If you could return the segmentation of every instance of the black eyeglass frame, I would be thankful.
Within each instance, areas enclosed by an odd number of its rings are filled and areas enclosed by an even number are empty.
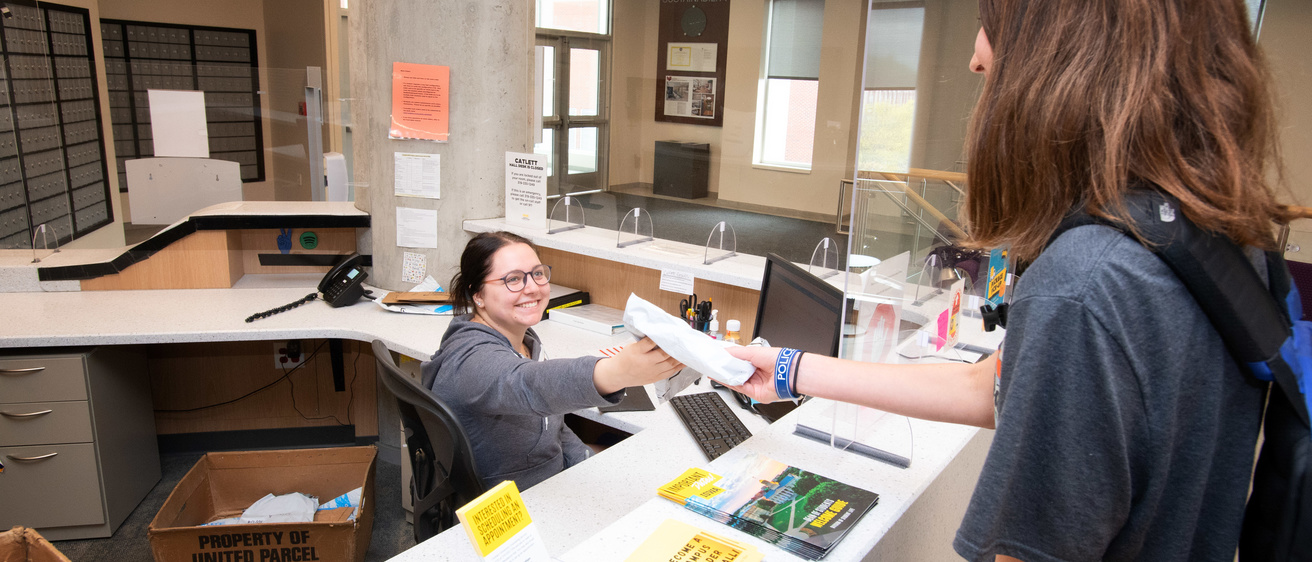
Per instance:
[[[533,279],[534,283],[539,286],[547,285],[550,281],[551,275],[551,266],[544,264],[540,264],[527,271],[521,271],[517,270],[508,272],[503,277],[485,279],[483,283],[489,283],[495,281],[501,281],[508,291],[513,292],[521,292],[527,285],[529,279]],[[523,275],[518,288],[512,288],[510,280],[508,278],[516,274]],[[543,270],[543,277],[541,281],[533,277],[535,271]]]

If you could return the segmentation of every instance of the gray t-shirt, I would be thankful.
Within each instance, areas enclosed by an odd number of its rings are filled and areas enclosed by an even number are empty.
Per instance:
[[[1083,226],[1064,233],[1033,264],[1019,281],[1009,315],[999,378],[997,430],[982,473],[953,547],[968,560],[990,560],[1002,553],[1028,562],[1104,560],[1199,561],[1231,562],[1235,557],[1265,389],[1240,371],[1197,303],[1166,265],[1130,237],[1105,226]]]

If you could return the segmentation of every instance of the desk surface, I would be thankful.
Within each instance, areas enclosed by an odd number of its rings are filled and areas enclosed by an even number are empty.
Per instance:
[[[335,309],[318,300],[280,314],[246,324],[245,317],[295,301],[315,290],[320,274],[290,274],[282,275],[247,275],[231,289],[211,289],[0,293],[0,308],[11,321],[0,323],[0,348],[236,341],[281,340],[303,338],[338,338],[365,341],[380,339],[393,351],[424,360],[435,352],[451,317],[387,312],[373,302],[365,301]],[[537,329],[544,339],[556,342],[551,353],[561,357],[585,355],[623,340],[616,336],[602,336],[544,321]]]
[[[630,551],[665,518],[672,517],[733,537],[739,532],[686,511],[656,496],[656,488],[692,466],[720,467],[741,453],[756,452],[880,493],[881,501],[826,559],[859,560],[879,540],[978,431],[974,428],[914,420],[914,459],[911,469],[900,469],[790,435],[797,417],[815,414],[828,403],[814,400],[771,426],[755,415],[739,415],[755,436],[709,466],[673,410],[664,404],[655,411],[601,414],[589,408],[582,415],[636,434],[579,466],[527,490],[523,497],[551,553],[565,560],[613,559]],[[0,293],[0,306],[13,321],[0,325],[0,348],[313,338],[382,339],[392,350],[417,358],[428,357],[436,349],[450,317],[390,313],[367,301],[335,309],[317,301],[250,324],[243,320],[252,313],[273,308],[306,295],[317,282],[318,275],[249,276],[232,289],[18,293]],[[627,336],[604,336],[547,321],[537,327],[553,357],[579,356],[626,342]],[[462,530],[457,527],[399,555],[396,560],[468,560],[474,554]],[[796,559],[791,555],[757,541],[770,559]],[[705,391],[705,384],[691,387],[687,392]]]
[[[655,411],[587,416],[610,425],[634,425],[643,428],[633,436],[590,459],[522,493],[523,500],[550,554],[564,561],[621,560],[629,554],[666,518],[674,518],[715,533],[758,546],[769,560],[803,560],[793,554],[687,510],[657,495],[656,489],[692,466],[707,467],[712,473],[748,453],[757,453],[880,493],[880,501],[825,559],[830,561],[861,560],[980,430],[971,427],[911,419],[914,436],[914,453],[911,468],[902,469],[859,455],[838,451],[824,444],[792,435],[797,420],[825,416],[832,403],[814,399],[772,425],[732,405],[754,437],[709,464],[669,406],[663,404]],[[396,562],[478,559],[463,530],[457,526],[394,557]],[[907,418],[889,416],[888,424],[907,424]],[[684,392],[708,391],[703,383]]]
[[[756,453],[879,493],[880,501],[825,559],[830,561],[861,560],[924,493],[968,443],[980,433],[979,428],[905,418],[823,400],[811,400],[772,425],[739,409],[731,399],[727,400],[754,437],[709,464],[669,405],[659,405],[656,411],[600,414],[591,409],[578,412],[588,418],[633,432],[633,436],[577,466],[523,492],[522,497],[550,554],[564,561],[621,560],[633,551],[664,519],[673,518],[759,547],[769,560],[803,560],[797,556],[687,510],[658,496],[655,490],[692,466],[707,467],[712,473],[748,453]],[[850,420],[859,415],[862,425],[874,426],[889,450],[904,454],[911,449],[912,466],[903,469],[791,434],[798,422],[827,429],[837,407],[840,419]],[[457,526],[395,557],[396,562],[478,559],[463,530]],[[972,336],[996,345],[1002,334],[982,334],[969,327]],[[705,383],[688,387],[683,393],[709,391]],[[555,343],[545,336],[548,347]]]
[[[771,560],[795,560],[794,556],[658,498],[656,488],[693,466],[722,467],[744,453],[754,452],[880,493],[880,504],[865,516],[826,560],[856,560],[867,554],[978,432],[975,428],[913,420],[914,450],[912,468],[899,469],[865,457],[839,451],[790,434],[798,418],[822,419],[829,402],[812,401],[772,425],[753,415],[739,415],[755,437],[709,465],[671,408],[663,404],[654,411],[601,414],[590,408],[581,415],[635,433],[630,438],[578,466],[529,489],[522,495],[551,554],[564,560],[618,559],[628,555],[664,518],[674,518],[758,545]],[[450,317],[390,313],[367,301],[337,309],[318,301],[248,324],[245,317],[292,302],[313,291],[320,275],[247,275],[231,289],[78,292],[75,282],[37,283],[28,256],[5,253],[0,258],[0,286],[12,292],[0,292],[0,307],[9,321],[0,326],[0,348],[335,338],[369,341],[380,338],[391,350],[416,358],[427,358],[436,350]],[[614,252],[613,231],[581,229],[548,238],[544,232],[523,232],[542,245],[648,267],[685,271],[699,278],[758,289],[764,257],[740,256],[708,266],[701,265],[701,248],[664,241]],[[547,321],[537,327],[552,357],[578,357],[629,341],[626,335],[604,336]],[[396,560],[464,560],[477,559],[462,529],[452,529],[399,555]],[[497,219],[466,222],[466,229],[516,229]],[[48,260],[52,266],[73,258],[72,252]],[[705,391],[705,385],[691,387],[687,392]]]

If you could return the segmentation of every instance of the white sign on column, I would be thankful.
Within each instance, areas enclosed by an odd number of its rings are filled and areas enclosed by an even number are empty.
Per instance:
[[[506,161],[505,184],[505,219],[506,223],[541,229],[547,228],[546,204],[546,188],[547,172],[545,162],[546,157],[542,155],[507,152],[505,157]]]

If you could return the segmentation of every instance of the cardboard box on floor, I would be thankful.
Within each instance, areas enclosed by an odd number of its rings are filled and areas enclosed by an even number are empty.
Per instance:
[[[0,561],[31,562],[71,562],[66,557],[34,530],[25,527],[17,526],[0,534]]]
[[[207,453],[178,483],[149,526],[148,535],[154,557],[157,562],[222,560],[236,562],[342,561],[363,562],[370,541],[373,517],[375,446],[362,447]],[[354,521],[349,521],[351,507],[317,512],[314,522],[198,526],[222,518],[235,517],[264,495],[298,492],[317,497],[321,503],[363,486],[359,513]]]

